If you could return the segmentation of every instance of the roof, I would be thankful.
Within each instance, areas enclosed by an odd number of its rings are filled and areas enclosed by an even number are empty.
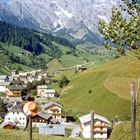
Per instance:
[[[39,89],[48,89],[48,86],[46,85],[40,85],[36,87]]]
[[[5,106],[8,108],[13,107],[13,104],[11,103],[9,103]]]
[[[15,105],[10,111],[11,112],[20,112],[24,113],[23,110],[22,106],[18,104],[19,105]]]
[[[16,126],[15,125],[13,122],[3,122],[0,126],[0,128],[2,128],[8,125]]]
[[[0,82],[0,86],[9,86],[11,82]]]
[[[55,93],[55,89],[47,89],[45,93],[46,94],[50,94]]]
[[[39,112],[38,115],[43,118],[48,119],[51,117],[51,114],[47,113],[42,111],[43,112]]]
[[[0,79],[5,79],[6,77],[6,75],[0,75]]]
[[[59,123],[58,120],[52,117],[50,120],[53,124]]]
[[[42,106],[44,109],[47,108],[48,108],[54,105],[59,107],[62,108],[64,107],[60,104],[52,101]]]
[[[58,122],[55,118],[52,117],[52,115],[46,112],[42,111],[43,112],[39,112],[38,115],[39,116],[50,121],[55,124]]]
[[[79,118],[81,123],[86,123],[91,121],[91,114],[86,114],[88,115],[85,115]],[[94,115],[94,119],[97,119],[107,123],[110,123],[106,118],[95,113]]]
[[[14,89],[18,90],[22,90],[24,88],[20,85],[9,85],[7,88],[11,90],[15,90]]]
[[[0,80],[5,80],[12,81],[13,78],[11,77],[13,76],[1,75],[0,76]]]
[[[51,125],[53,124],[49,125],[51,124],[44,126],[40,126],[39,128],[39,132],[40,134],[53,135],[58,135],[62,136],[65,135],[65,129],[64,125],[59,124],[55,124]]]
[[[22,98],[20,97],[14,97],[10,96],[12,97],[8,97],[10,102],[22,102]]]

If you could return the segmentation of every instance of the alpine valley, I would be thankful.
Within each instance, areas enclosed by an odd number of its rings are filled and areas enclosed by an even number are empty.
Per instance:
[[[30,129],[30,139],[39,140],[75,140],[75,136],[79,138],[76,140],[86,140],[85,138],[109,140],[131,140],[131,121],[133,120],[134,130],[136,130],[136,139],[132,140],[140,140],[138,132],[140,132],[138,128],[138,115],[140,110],[140,106],[136,106],[134,101],[131,105],[131,100],[139,102],[138,96],[140,89],[140,79],[138,80],[140,73],[140,6],[137,0],[105,0],[0,0],[0,140],[25,140],[29,138],[29,131]],[[137,90],[137,96],[133,93]],[[131,98],[130,95],[130,84],[131,86]],[[4,130],[9,128],[14,130]],[[133,113],[130,112],[133,107]]]

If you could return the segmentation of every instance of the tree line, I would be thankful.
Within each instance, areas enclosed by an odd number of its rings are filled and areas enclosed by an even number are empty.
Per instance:
[[[13,25],[0,21],[0,42],[11,44],[17,46],[18,46],[23,49],[28,50],[30,52],[35,53],[33,54],[38,55],[45,52],[45,49],[43,45],[41,44],[43,44],[49,47],[52,52],[50,55],[53,57],[54,55],[55,57],[55,53],[58,52],[60,53],[60,50],[51,42],[53,41],[64,46],[69,47],[74,47],[73,43],[72,43],[66,39],[51,35],[52,34],[42,34],[38,32],[25,28],[21,28],[17,26]]]

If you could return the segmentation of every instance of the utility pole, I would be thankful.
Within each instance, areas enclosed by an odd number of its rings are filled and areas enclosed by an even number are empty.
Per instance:
[[[32,117],[33,116],[29,115],[29,140],[32,140]]]
[[[91,140],[94,140],[94,114],[96,113],[92,112],[91,113]]]
[[[131,127],[132,131],[131,136],[131,140],[136,140],[136,100],[135,89],[135,85],[132,81],[130,84],[130,89],[131,103]]]
[[[139,126],[139,130],[138,128],[139,132],[138,135],[139,133],[139,140],[140,138],[140,103],[139,98],[140,84],[140,79],[139,77],[138,82],[136,93],[136,103],[138,111],[137,110],[138,114],[138,118],[139,124],[138,123]]]

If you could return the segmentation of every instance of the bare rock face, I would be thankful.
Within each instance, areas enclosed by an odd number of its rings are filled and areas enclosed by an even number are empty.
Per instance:
[[[120,4],[123,5],[123,1],[122,3],[121,0],[12,0],[7,4],[0,4],[0,20],[8,22],[13,23],[20,26],[30,28],[37,30],[48,31],[59,35],[66,36],[70,36],[77,39],[81,39],[91,41],[95,43],[97,42],[101,42],[100,33],[99,35],[98,26],[99,19],[104,19],[107,23],[110,20],[112,7],[119,7]]]

